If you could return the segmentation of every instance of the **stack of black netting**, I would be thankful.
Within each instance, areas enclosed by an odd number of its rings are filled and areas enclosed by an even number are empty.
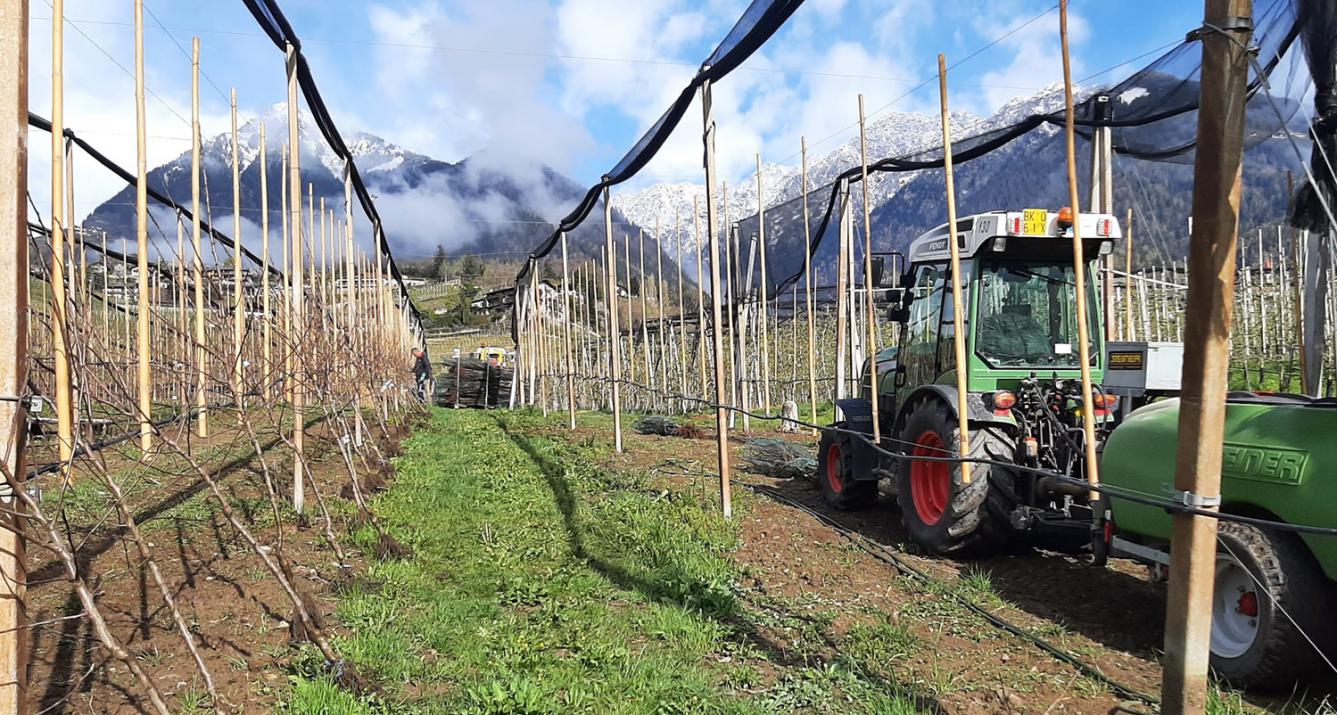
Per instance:
[[[456,360],[447,360],[435,381],[434,398],[437,405],[447,407],[493,408],[508,400],[513,372],[511,368],[498,366],[494,362],[468,358],[461,358]]]

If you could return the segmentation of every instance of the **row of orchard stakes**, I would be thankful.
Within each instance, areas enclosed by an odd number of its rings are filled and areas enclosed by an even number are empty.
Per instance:
[[[274,436],[292,458],[292,493],[282,498],[269,486],[276,519],[281,498],[305,521],[307,494],[315,495],[324,536],[345,564],[320,488],[308,478],[306,427],[312,419],[328,421],[346,436],[334,446],[343,456],[360,510],[367,511],[356,477],[376,444],[365,438],[413,407],[404,355],[422,338],[412,305],[393,279],[382,236],[373,235],[374,256],[363,251],[354,230],[352,181],[346,178],[343,215],[303,186],[298,125],[298,48],[289,43],[286,61],[288,115],[279,186],[270,187],[265,128],[260,127],[260,229],[258,258],[243,248],[235,89],[231,94],[232,239],[203,227],[210,207],[201,205],[200,54],[198,37],[192,45],[191,192],[189,211],[177,203],[176,250],[151,243],[148,183],[143,1],[134,0],[136,142],[135,245],[108,246],[107,236],[74,224],[76,138],[64,125],[63,0],[52,2],[51,200],[47,222],[29,223],[28,164],[28,1],[6,0],[0,4],[0,92],[4,92],[3,203],[4,234],[0,302],[13,307],[0,324],[5,493],[0,547],[0,713],[25,713],[27,682],[25,537],[61,557],[96,639],[109,655],[131,671],[154,712],[169,712],[163,695],[105,623],[85,574],[81,574],[31,480],[51,473],[57,492],[83,479],[99,479],[149,570],[212,701],[220,703],[211,675],[161,573],[97,450],[119,443],[137,444],[141,462],[182,459],[289,598],[310,639],[332,665],[341,659],[304,604],[302,588],[285,575],[278,546],[265,545],[230,509],[210,469],[194,458],[195,444],[211,437],[211,415],[235,418],[263,463],[259,432]],[[34,396],[48,397],[55,407],[56,461],[36,468],[26,458],[26,424],[44,411]],[[271,187],[279,192],[281,240],[271,234]],[[49,264],[30,266],[30,245],[51,253]],[[29,281],[49,287],[49,297],[30,296]],[[219,242],[231,249],[230,261],[217,255]],[[101,253],[101,260],[90,267],[88,252]],[[271,256],[272,242],[279,241],[280,257]]]
[[[633,268],[632,236],[614,237],[610,191],[603,190],[605,241],[598,259],[570,269],[564,232],[559,287],[543,289],[533,257],[516,292],[515,321],[519,355],[511,404],[567,411],[574,429],[579,409],[608,409],[613,415],[613,445],[621,452],[623,408],[666,411],[715,410],[720,506],[726,518],[732,514],[728,433],[740,415],[746,432],[751,418],[773,418],[779,400],[810,403],[806,424],[819,424],[817,405],[826,399],[844,397],[867,355],[883,343],[869,290],[856,289],[856,270],[862,270],[864,287],[874,285],[868,200],[863,201],[863,266],[856,268],[849,185],[839,185],[840,242],[834,301],[834,330],[817,319],[809,233],[802,282],[790,296],[770,296],[767,291],[765,220],[750,240],[719,217],[715,154],[710,81],[699,89],[703,110],[705,231],[695,210],[696,315],[685,300],[679,259],[677,314],[667,313],[663,269],[648,290],[642,232],[639,267]],[[1176,489],[1210,499],[1219,493],[1223,409],[1232,351],[1243,363],[1244,383],[1261,385],[1270,368],[1283,384],[1298,376],[1306,393],[1318,394],[1328,367],[1302,364],[1301,288],[1285,277],[1302,275],[1302,250],[1285,251],[1277,235],[1276,262],[1264,266],[1264,235],[1257,234],[1258,265],[1237,270],[1238,205],[1247,60],[1238,37],[1204,34],[1202,88],[1190,254],[1185,264],[1132,271],[1133,211],[1127,211],[1125,266],[1117,271],[1112,256],[1105,257],[1099,276],[1085,276],[1080,232],[1072,231],[1087,453],[1088,480],[1098,487],[1084,282],[1099,280],[1107,310],[1106,338],[1181,339],[1186,343],[1183,401]],[[1205,704],[1211,580],[1215,549],[1215,519],[1178,514],[1173,560],[1162,705],[1166,712],[1200,712]],[[1068,203],[1075,210],[1080,206],[1073,125],[1072,79],[1068,63],[1066,1],[1059,6],[1065,72]],[[1112,176],[1093,176],[1090,211],[1113,214]],[[961,287],[952,269],[957,375],[963,378]],[[1204,17],[1251,17],[1250,2],[1211,0]],[[752,260],[760,260],[760,297],[736,297],[737,275],[754,276]],[[944,147],[953,146],[947,122],[946,63],[939,58]],[[950,150],[946,152],[947,226],[956,222]],[[802,147],[803,225],[808,227],[807,144]],[[637,326],[633,295],[633,270],[640,271],[640,320]],[[961,453],[968,451],[967,409],[961,405]],[[859,99],[860,144],[866,146],[862,95]],[[758,217],[765,213],[758,156]],[[646,293],[658,295],[656,316],[647,311]],[[1326,305],[1318,318],[1332,325],[1335,307]],[[866,198],[869,160],[865,149],[861,156]],[[1243,315],[1243,330],[1230,330],[1234,311]],[[785,331],[791,336],[784,361],[779,346]],[[823,371],[815,356],[834,355]],[[876,434],[878,401],[874,398],[872,426]],[[1337,354],[1319,358],[1337,366]],[[799,363],[806,361],[806,379],[801,379]],[[1308,238],[1294,233],[1295,246]],[[702,254],[710,267],[702,276]]]

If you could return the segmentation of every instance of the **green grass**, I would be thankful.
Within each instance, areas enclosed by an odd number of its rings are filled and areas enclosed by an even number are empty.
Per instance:
[[[395,537],[415,550],[412,560],[372,564],[365,587],[342,595],[336,614],[346,634],[335,643],[351,668],[377,683],[383,692],[374,701],[342,692],[316,667],[296,667],[285,709],[288,713],[447,713],[625,713],[915,712],[914,703],[887,684],[837,662],[784,664],[754,636],[756,625],[736,587],[735,532],[710,499],[683,493],[667,499],[640,474],[610,473],[593,466],[609,449],[603,444],[574,444],[533,436],[546,422],[525,414],[437,410],[430,424],[406,441],[393,487],[374,506]],[[904,650],[904,634],[873,629],[861,634],[858,648],[865,657]],[[371,546],[370,531],[352,535],[363,548]],[[877,644],[884,635],[895,645]]]

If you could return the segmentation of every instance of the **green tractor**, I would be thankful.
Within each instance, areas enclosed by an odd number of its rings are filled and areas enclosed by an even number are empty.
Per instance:
[[[959,442],[948,231],[944,225],[913,241],[901,287],[886,289],[900,341],[876,354],[881,445],[873,447],[870,366],[865,362],[859,397],[838,400],[838,430],[822,432],[817,478],[827,504],[843,510],[870,505],[878,499],[878,481],[888,479],[909,538],[932,555],[980,555],[1020,542],[1073,551],[1089,549],[1098,565],[1110,556],[1135,559],[1162,573],[1168,562],[1171,517],[1165,508],[1115,498],[1102,505],[1088,501],[1070,213],[1030,210],[986,213],[962,219],[956,224],[963,296],[970,441],[973,462],[969,483],[956,462]],[[1222,520],[1219,533],[1210,661],[1215,672],[1240,687],[1282,686],[1320,672],[1325,662],[1337,662],[1337,630],[1326,611],[1337,591],[1337,535],[1305,535]],[[1121,234],[1113,216],[1094,214],[1080,216],[1087,266],[1088,335],[1101,482],[1111,487],[1172,502],[1178,419],[1177,378],[1181,369],[1182,346],[1156,343],[1105,345],[1095,263]],[[1337,527],[1337,479],[1330,478],[1337,452],[1337,400],[1234,392],[1227,397],[1221,511],[1272,522]]]
[[[1051,471],[1085,481],[1084,444],[1071,212],[1029,209],[980,214],[957,221],[968,361],[967,390],[972,457]],[[1020,536],[1080,547],[1090,543],[1092,512],[1084,488],[1072,482],[976,463],[968,484],[958,463],[897,458],[874,448],[868,438],[846,432],[826,431],[819,447],[819,483],[827,502],[840,510],[865,506],[877,500],[879,479],[889,478],[910,538],[932,554],[980,553],[999,549]],[[948,228],[944,225],[917,238],[908,249],[908,269],[899,288],[889,289],[892,304],[887,316],[899,327],[899,346],[877,353],[878,413],[884,450],[911,457],[955,456],[959,443]],[[1092,380],[1101,381],[1104,341],[1094,262],[1120,238],[1120,225],[1112,215],[1088,214],[1080,217],[1088,265],[1087,299]],[[860,397],[836,401],[840,416],[837,427],[871,435],[871,386],[866,362]],[[1095,397],[1096,418],[1103,425],[1110,421],[1119,398],[1099,392]]]

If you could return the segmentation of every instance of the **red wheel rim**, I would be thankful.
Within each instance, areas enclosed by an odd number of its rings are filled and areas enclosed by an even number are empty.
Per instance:
[[[841,472],[840,460],[841,456],[840,445],[832,443],[827,451],[826,470],[827,482],[834,493],[840,493],[843,489],[843,478]]]
[[[939,522],[945,513],[950,502],[952,489],[951,466],[948,462],[914,460],[910,466],[910,483],[912,500],[919,519],[926,525],[932,526]],[[944,449],[942,440],[934,430],[928,430],[919,436],[912,450],[912,457],[941,457],[948,456]]]

